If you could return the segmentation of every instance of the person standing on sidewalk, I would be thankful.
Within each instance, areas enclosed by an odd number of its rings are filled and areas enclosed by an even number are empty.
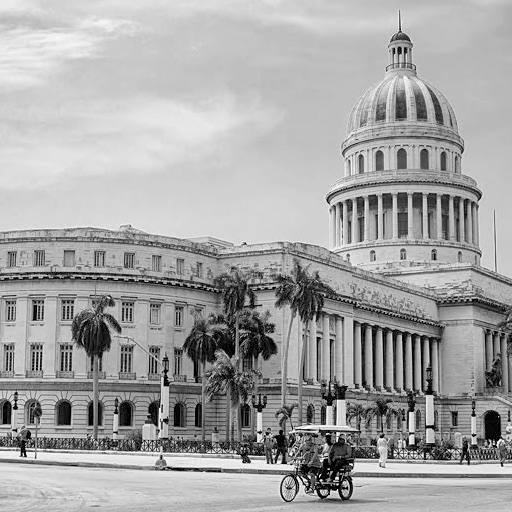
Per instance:
[[[384,433],[381,433],[379,438],[377,441],[377,446],[379,453],[379,466],[384,469],[387,461],[388,453],[388,442],[386,438],[385,437]]]
[[[283,430],[279,430],[279,434],[274,437],[276,444],[276,452],[275,459],[274,463],[277,464],[278,458],[281,453],[282,459],[282,465],[287,463],[286,459],[287,453],[287,440],[283,433]]]
[[[462,450],[460,459],[459,464],[463,464],[462,463],[465,458],[467,460],[467,464],[470,465],[470,464],[469,443],[466,437],[462,437]]]
[[[500,459],[500,463],[502,467],[503,467],[507,457],[507,445],[505,441],[501,435],[497,443],[497,447]]]
[[[26,444],[27,440],[31,438],[31,435],[29,429],[24,425],[22,425],[21,429],[18,435],[18,438],[20,442],[20,457],[27,457],[26,446]]]
[[[265,455],[267,464],[273,464],[273,457],[272,450],[274,446],[275,441],[270,428],[268,428],[265,434],[263,441]]]

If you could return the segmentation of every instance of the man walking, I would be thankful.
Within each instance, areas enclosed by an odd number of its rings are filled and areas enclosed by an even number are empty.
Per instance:
[[[282,465],[287,463],[286,459],[287,451],[287,440],[283,433],[283,430],[279,430],[279,434],[274,437],[276,444],[276,450],[275,461],[276,465],[280,453],[282,457]]]
[[[470,464],[469,445],[468,441],[466,437],[462,437],[462,450],[460,459],[459,464],[462,464],[463,460],[466,459],[468,465]]]
[[[28,428],[24,425],[21,428],[19,435],[18,433],[18,438],[20,442],[20,457],[27,457],[26,448],[26,443],[27,441],[30,437],[30,432]]]
[[[270,428],[268,428],[266,432],[263,440],[264,448],[265,455],[267,464],[273,464],[273,458],[272,451],[274,444],[274,439]]]

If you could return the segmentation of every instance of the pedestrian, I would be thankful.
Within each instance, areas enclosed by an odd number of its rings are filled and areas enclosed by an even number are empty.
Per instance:
[[[502,467],[503,467],[507,457],[507,445],[505,441],[501,435],[497,443],[497,447],[500,459],[500,463]]]
[[[467,460],[467,464],[470,465],[470,464],[469,443],[466,437],[462,437],[462,449],[459,464],[463,464],[462,463],[465,458]]]
[[[167,466],[165,459],[163,459],[163,455],[161,453],[155,464],[155,469],[158,470],[165,470]]]
[[[20,457],[27,457],[26,446],[27,440],[31,439],[31,434],[29,429],[24,425],[22,425],[22,426],[19,433],[17,437],[20,443]]]
[[[385,468],[387,460],[388,454],[388,441],[385,437],[384,433],[381,433],[378,440],[377,441],[377,446],[379,453],[379,467],[384,468]]]
[[[242,463],[251,463],[251,460],[248,455],[249,453],[249,448],[247,443],[242,443],[240,447],[239,453],[241,457],[242,461]]]
[[[265,455],[267,464],[273,464],[273,459],[272,448],[273,450],[275,440],[274,439],[270,428],[268,428],[266,432],[263,440],[264,448]]]
[[[325,442],[322,447],[321,457],[322,465],[322,471],[320,477],[321,480],[326,480],[328,476],[329,462],[329,454],[331,450],[332,446],[332,438],[331,434],[325,434]]]
[[[276,447],[275,463],[277,464],[278,458],[280,454],[282,459],[282,465],[287,463],[286,459],[287,455],[287,441],[286,437],[283,433],[283,430],[279,430],[279,435],[274,436]]]

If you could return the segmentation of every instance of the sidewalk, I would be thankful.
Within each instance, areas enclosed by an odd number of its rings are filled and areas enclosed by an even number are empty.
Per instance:
[[[385,468],[379,468],[377,460],[357,459],[353,475],[357,477],[442,478],[512,478],[512,462],[507,463],[503,469],[498,462],[473,462],[469,465],[460,465],[456,462],[413,461],[389,460]],[[27,458],[20,458],[18,449],[1,449],[0,454],[0,464],[8,463],[87,467],[144,470],[153,470],[159,453],[128,452],[68,451],[38,450],[36,461],[34,457],[34,450],[29,450]],[[209,455],[164,453],[168,470],[260,474],[286,474],[294,469],[292,465],[268,465],[262,457],[251,457],[252,464],[243,464],[239,456],[219,456]]]

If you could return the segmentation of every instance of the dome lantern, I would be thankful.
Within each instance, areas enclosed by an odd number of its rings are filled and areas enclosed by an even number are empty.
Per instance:
[[[401,30],[401,15],[399,10],[399,31],[393,35],[388,46],[389,58],[389,63],[386,69],[387,72],[396,70],[409,71],[415,74],[416,68],[412,60],[412,51],[413,45],[408,35]]]

